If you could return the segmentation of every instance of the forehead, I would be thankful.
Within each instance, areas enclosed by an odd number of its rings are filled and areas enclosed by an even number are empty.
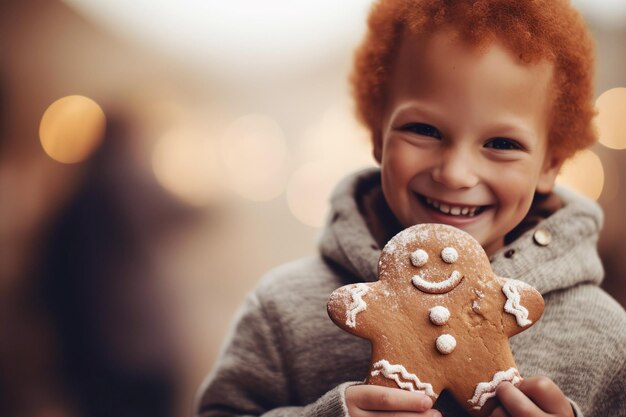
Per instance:
[[[417,95],[427,97],[431,94],[440,93],[442,85],[450,86],[449,90],[453,95],[463,91],[473,91],[470,86],[476,86],[475,90],[480,89],[481,95],[514,103],[528,104],[519,98],[535,101],[530,105],[551,104],[553,93],[552,84],[553,64],[545,60],[535,63],[523,63],[514,52],[509,50],[496,40],[487,43],[479,47],[470,45],[463,41],[453,29],[442,28],[430,35],[414,34],[407,31],[403,36],[392,69],[388,93],[390,99],[401,98],[405,95]],[[456,86],[464,86],[464,90],[459,90]]]

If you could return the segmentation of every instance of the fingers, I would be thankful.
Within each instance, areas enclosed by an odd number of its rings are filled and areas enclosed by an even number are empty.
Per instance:
[[[496,393],[504,410],[511,416],[515,417],[520,416],[542,416],[549,415],[561,417],[573,417],[573,411],[570,403],[558,386],[550,379],[546,377],[540,376],[526,378],[516,387],[507,382],[500,384],[496,390]],[[494,414],[491,416],[500,417],[507,415]]]
[[[543,411],[528,397],[521,391],[510,383],[508,382],[503,382],[496,388],[496,394],[506,412],[512,416],[528,416],[543,415]]]
[[[432,402],[431,398],[423,394],[396,389],[372,385],[361,385],[349,387],[348,390],[352,390],[355,394],[353,398],[354,405],[363,410],[376,411],[394,411],[423,412],[432,408]]]
[[[559,416],[573,416],[571,405],[561,390],[551,379],[541,376],[536,377],[530,377],[523,380],[517,387],[525,395],[545,412],[549,414],[553,414]]]
[[[433,403],[431,398],[423,394],[392,388],[370,385],[355,385],[347,388],[345,392],[345,398],[348,412],[351,417],[441,417],[441,414],[436,410],[431,409]]]

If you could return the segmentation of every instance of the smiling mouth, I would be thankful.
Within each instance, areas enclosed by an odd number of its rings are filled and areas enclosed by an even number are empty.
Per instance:
[[[424,196],[418,195],[419,199],[428,207],[443,214],[451,216],[468,217],[473,217],[478,215],[485,211],[489,206],[465,205],[456,205],[442,202]]]

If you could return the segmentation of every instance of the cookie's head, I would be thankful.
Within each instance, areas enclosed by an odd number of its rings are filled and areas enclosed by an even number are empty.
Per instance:
[[[385,245],[379,261],[379,276],[381,281],[387,281],[392,287],[395,280],[398,285],[405,285],[407,279],[411,280],[413,286],[424,293],[441,294],[452,291],[465,279],[483,279],[493,275],[488,258],[480,244],[467,233],[459,229],[443,224],[422,224],[406,229],[395,236]]]

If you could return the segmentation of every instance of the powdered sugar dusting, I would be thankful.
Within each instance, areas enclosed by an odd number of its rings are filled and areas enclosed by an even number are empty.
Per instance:
[[[440,224],[420,224],[405,229],[397,234],[387,243],[383,249],[383,254],[390,255],[394,258],[396,262],[407,262],[408,258],[402,258],[412,253],[410,252],[428,242],[441,242],[445,245],[455,250],[457,254],[462,253],[470,257],[478,256],[486,258],[484,251],[478,242],[466,232],[448,225]]]

